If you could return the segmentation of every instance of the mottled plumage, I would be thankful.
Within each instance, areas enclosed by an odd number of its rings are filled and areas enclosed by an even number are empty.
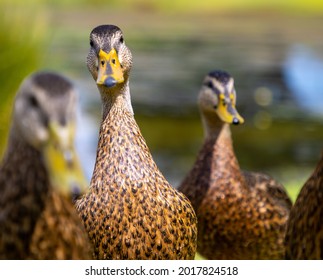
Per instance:
[[[81,172],[79,173],[77,159],[73,152],[73,133],[67,129],[74,123],[75,113],[75,93],[71,83],[63,77],[53,73],[39,72],[26,79],[22,85],[16,97],[10,134],[6,151],[0,167],[0,259],[88,259],[92,257],[92,249],[87,234],[71,200],[71,196],[76,195],[83,191],[85,182]],[[55,174],[56,166],[51,164],[52,159],[57,164],[61,158],[67,161],[67,166],[63,173]],[[58,156],[63,153],[62,157]]]
[[[283,240],[291,202],[282,186],[267,175],[241,171],[233,149],[229,123],[240,124],[243,120],[235,109],[236,97],[232,76],[223,71],[213,71],[205,78],[199,96],[199,106],[205,133],[205,140],[193,167],[182,183],[179,188],[191,201],[198,219],[198,253],[209,259],[278,259],[283,258],[284,254]]]
[[[91,48],[88,57],[88,67],[98,85],[103,103],[103,117],[101,125],[95,166],[90,186],[90,192],[81,198],[77,203],[77,208],[84,222],[85,226],[94,245],[96,258],[101,259],[193,259],[195,255],[197,234],[195,213],[188,199],[182,194],[176,191],[166,180],[156,165],[134,118],[130,98],[129,83],[128,79],[132,62],[131,53],[125,44],[121,30],[115,26],[106,25],[97,27],[91,32],[90,39]],[[122,75],[116,74],[112,69],[120,63]]]
[[[323,259],[323,154],[314,172],[306,182],[302,188],[298,196],[296,201],[291,210],[287,228],[285,243],[286,245],[286,259],[305,259],[316,260]]]

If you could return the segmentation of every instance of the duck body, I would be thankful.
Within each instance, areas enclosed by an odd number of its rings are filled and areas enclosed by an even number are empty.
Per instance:
[[[92,67],[104,49],[118,54],[113,60],[122,65],[123,77],[121,82],[111,83],[112,78],[109,74],[102,83],[98,85],[103,103],[103,117],[100,130],[96,161],[90,187],[90,191],[77,201],[77,208],[94,245],[95,257],[99,259],[193,259],[196,251],[196,217],[193,209],[189,201],[185,196],[174,189],[166,180],[156,165],[146,143],[134,118],[130,100],[128,77],[130,69],[130,54],[124,45],[122,31],[114,26],[106,25],[95,28],[91,34],[91,48],[88,61],[88,66],[97,83],[101,75]],[[126,53],[128,61],[124,58]]]
[[[95,245],[95,255],[100,259],[193,259],[195,254],[195,242],[196,235],[194,230],[195,215],[186,197],[171,187],[157,168],[136,123],[133,118],[128,112],[121,109],[112,109],[107,117],[103,122],[101,127],[96,164],[91,183],[91,192],[83,197],[82,201],[77,205],[89,234],[90,238]]]
[[[233,82],[228,74],[224,72],[211,72],[205,81],[200,93],[199,101],[202,118],[206,133],[204,143],[197,157],[195,164],[178,189],[190,199],[196,212],[198,220],[198,252],[203,256],[209,259],[279,259],[284,257],[284,248],[283,244],[285,229],[291,203],[283,187],[268,176],[260,173],[242,171],[236,158],[233,148],[229,124],[218,116],[223,108],[219,108],[220,104],[225,104],[220,99],[220,94],[226,92],[233,92]],[[235,97],[231,96],[231,100],[225,100],[230,113],[223,119],[238,123],[243,121],[235,110]],[[231,91],[226,88],[231,86]]]
[[[35,226],[29,247],[30,249],[30,254],[29,259],[34,259],[49,260],[53,259],[58,260],[88,260],[93,258],[93,249],[87,234],[73,203],[69,200],[50,190],[44,202],[46,206],[44,208]]]
[[[323,155],[321,158],[314,172],[306,182],[302,188],[291,210],[290,217],[288,223],[285,242],[286,248],[286,259],[307,260],[318,260],[323,259],[323,209],[322,205],[323,201]]]
[[[48,135],[49,127],[55,117],[55,112],[62,117],[67,115],[65,109],[60,112],[56,110],[61,107],[59,99],[63,98],[64,108],[69,107],[71,101],[70,96],[73,92],[69,92],[71,85],[64,77],[53,73],[39,72],[26,79],[15,101],[14,117],[6,151],[0,166],[0,259],[90,259],[92,255],[92,248],[86,232],[70,198],[63,193],[53,185],[52,171],[49,167],[49,157],[45,157],[45,151],[51,144],[53,137]],[[74,151],[68,150],[71,158],[66,172],[72,174],[78,163],[72,157]],[[60,93],[54,89],[62,89],[61,85],[69,87],[64,98],[64,90]],[[52,112],[47,110],[43,102],[47,100],[51,103]],[[83,176],[79,182],[77,177],[72,186],[77,188],[79,183],[83,184]],[[59,177],[65,189],[65,178],[61,173]],[[60,149],[59,137],[55,140],[56,149]],[[66,122],[65,127],[69,127],[69,121]]]

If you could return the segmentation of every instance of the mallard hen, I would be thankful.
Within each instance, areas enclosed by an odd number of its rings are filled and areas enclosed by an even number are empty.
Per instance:
[[[80,167],[74,148],[74,133],[76,106],[76,99],[75,92],[71,83],[63,77],[54,73],[44,72],[38,72],[27,78],[22,84],[15,100],[10,134],[6,151],[0,167],[0,259],[88,259],[92,257],[92,248],[86,232],[72,202],[72,197],[82,194],[87,190],[87,184]]]
[[[306,182],[302,188],[291,210],[287,228],[285,243],[286,245],[286,259],[307,259],[316,260],[323,259],[323,153],[319,162],[314,172]]]
[[[93,29],[90,35],[90,49],[87,59],[87,65],[99,89],[103,105],[103,113],[98,145],[96,161],[90,185],[90,192],[77,201],[77,208],[84,222],[85,226],[94,245],[95,255],[98,259],[193,259],[195,254],[197,233],[196,218],[194,211],[188,199],[182,194],[176,191],[166,180],[156,165],[134,118],[130,97],[129,78],[132,62],[132,55],[125,43],[122,31],[115,25],[102,25]]]
[[[282,186],[267,175],[241,171],[233,149],[230,128],[230,124],[240,124],[244,121],[235,108],[236,100],[236,95],[233,78],[227,73],[222,71],[214,71],[206,75],[199,94],[198,102],[205,133],[205,140],[193,167],[182,183],[179,188],[191,201],[198,219],[198,252],[207,259],[278,259],[283,258],[284,254],[283,242],[286,224],[291,206],[291,202]]]

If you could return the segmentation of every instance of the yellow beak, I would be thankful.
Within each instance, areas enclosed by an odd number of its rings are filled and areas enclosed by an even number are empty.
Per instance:
[[[99,58],[98,75],[96,83],[99,85],[104,85],[107,87],[112,87],[119,83],[122,83],[124,80],[122,69],[116,50],[114,48],[108,53],[107,53],[101,49],[99,53]]]
[[[74,137],[75,129],[73,124],[64,126],[62,126],[55,122],[51,122],[49,125],[50,135],[51,133],[49,142],[44,146],[44,153],[45,163],[50,176],[51,185],[60,193],[65,197],[74,199],[86,192],[88,188],[88,183],[83,173],[74,145]]]
[[[220,94],[219,97],[219,102],[217,108],[217,112],[221,120],[228,123],[233,124],[240,124],[244,123],[244,120],[240,115],[236,109],[234,102],[230,99],[229,100],[225,98],[224,94]]]

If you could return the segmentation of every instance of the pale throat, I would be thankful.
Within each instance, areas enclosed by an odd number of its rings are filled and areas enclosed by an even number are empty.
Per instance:
[[[126,81],[122,84],[116,86],[112,88],[107,88],[102,86],[98,86],[98,88],[100,92],[101,97],[103,106],[103,119],[105,119],[109,113],[112,108],[122,108],[126,110],[132,115],[134,115],[134,113],[131,102],[131,97],[130,92],[129,83],[130,82]]]
[[[201,112],[202,124],[203,124],[204,132],[204,138],[207,139],[213,138],[214,139],[219,139],[228,141],[228,139],[231,143],[231,135],[230,124],[226,123],[223,122],[215,113],[211,113]]]
[[[206,118],[203,114],[202,117],[205,133],[205,142],[212,146],[212,154],[213,162],[212,160],[213,167],[218,172],[222,171],[226,173],[228,172],[232,172],[235,174],[240,174],[240,167],[238,162],[235,156],[231,134],[230,125],[229,123],[225,123],[218,118],[218,116],[211,118]],[[223,164],[223,162],[227,162],[229,164]]]

